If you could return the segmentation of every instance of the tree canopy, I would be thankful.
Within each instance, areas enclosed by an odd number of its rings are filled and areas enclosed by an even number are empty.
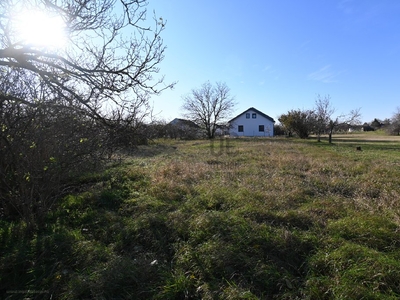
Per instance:
[[[299,110],[291,110],[286,114],[282,114],[278,119],[284,127],[287,132],[291,135],[291,133],[295,133],[301,138],[307,138],[313,131],[315,124],[315,116],[313,111],[309,110],[303,110],[297,109]]]

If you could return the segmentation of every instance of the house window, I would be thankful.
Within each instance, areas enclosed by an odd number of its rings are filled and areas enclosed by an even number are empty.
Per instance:
[[[255,114],[257,113],[252,113],[252,119],[255,119],[257,115]]]
[[[250,117],[250,113],[246,113],[246,119],[249,119]]]
[[[259,132],[264,132],[264,125],[259,125]]]
[[[239,125],[238,128],[238,132],[243,132],[244,130],[244,126],[243,125]]]

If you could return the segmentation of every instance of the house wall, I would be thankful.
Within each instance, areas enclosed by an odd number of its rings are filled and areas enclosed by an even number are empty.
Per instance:
[[[235,119],[231,124],[230,135],[235,136],[246,136],[250,137],[257,136],[264,137],[273,136],[274,134],[273,130],[274,124],[273,122],[263,116],[252,110],[249,110],[244,113]],[[259,126],[264,125],[264,131],[259,131]],[[239,126],[243,126],[243,132],[239,132]],[[246,114],[250,113],[249,118],[246,118]],[[253,114],[256,114],[256,118],[252,118]]]

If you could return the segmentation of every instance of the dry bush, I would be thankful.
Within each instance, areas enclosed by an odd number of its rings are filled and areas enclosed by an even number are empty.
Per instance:
[[[43,107],[26,107],[13,103],[3,102],[1,106],[2,121],[0,125],[2,129],[0,133],[0,184],[1,214],[7,218],[21,218],[31,225],[40,220],[43,216],[65,192],[70,179],[89,170],[93,170],[101,162],[102,150],[99,146],[99,128],[95,122],[66,109]]]

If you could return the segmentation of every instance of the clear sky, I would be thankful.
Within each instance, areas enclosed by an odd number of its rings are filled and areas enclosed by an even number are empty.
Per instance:
[[[157,16],[167,21],[166,29],[163,34],[164,44],[168,47],[159,74],[164,74],[167,82],[178,81],[176,88],[151,99],[158,118],[169,121],[176,117],[182,117],[182,96],[188,94],[194,88],[198,88],[205,82],[225,82],[238,104],[232,117],[251,107],[255,107],[277,120],[279,115],[291,109],[312,109],[317,95],[330,95],[336,116],[361,107],[362,122],[369,122],[376,118],[382,119],[390,118],[400,105],[400,0],[392,0],[224,0],[149,0],[149,18],[154,8]]]

